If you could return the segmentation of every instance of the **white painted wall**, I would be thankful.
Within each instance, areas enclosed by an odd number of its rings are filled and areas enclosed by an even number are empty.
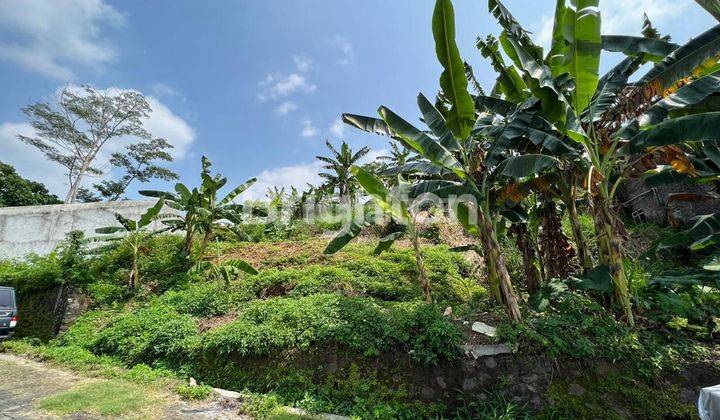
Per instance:
[[[119,225],[115,217],[115,212],[132,219],[136,219],[157,201],[117,201],[108,202],[52,205],[0,208],[0,259],[17,258],[32,253],[43,255],[50,253],[66,236],[70,232],[74,230],[82,230],[87,237],[97,236],[95,229],[101,227]],[[156,226],[160,223],[155,221]]]

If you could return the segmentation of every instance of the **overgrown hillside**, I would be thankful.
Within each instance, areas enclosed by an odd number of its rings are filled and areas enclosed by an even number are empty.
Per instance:
[[[321,254],[329,239],[313,236],[322,230],[312,226],[299,226],[293,237],[280,241],[243,242],[219,241],[205,258],[224,261],[242,258],[257,267],[258,275],[240,274],[226,278],[192,270],[180,257],[184,239],[173,235],[158,236],[148,242],[139,261],[142,283],[132,292],[126,286],[130,255],[121,248],[82,258],[71,258],[68,250],[84,254],[84,249],[67,246],[59,254],[22,263],[4,263],[0,280],[18,285],[17,272],[27,281],[61,282],[62,272],[70,269],[93,305],[66,333],[39,348],[10,342],[9,348],[94,369],[105,364],[135,368],[143,365],[178,378],[194,378],[204,384],[264,395],[278,405],[294,405],[311,411],[351,414],[365,418],[461,416],[493,409],[527,413],[579,413],[578,402],[600,412],[607,407],[597,396],[609,391],[589,389],[585,398],[568,394],[568,372],[585,370],[590,379],[599,361],[617,363],[618,374],[600,384],[619,395],[618,407],[631,407],[646,397],[666,401],[657,416],[690,412],[691,406],[679,402],[679,388],[651,389],[652,381],[712,356],[712,332],[702,323],[718,309],[718,292],[709,291],[701,296],[688,289],[664,291],[648,283],[649,275],[640,264],[631,266],[638,297],[645,307],[641,327],[634,329],[624,326],[590,297],[597,292],[567,291],[552,295],[552,308],[540,311],[526,310],[527,322],[519,326],[510,325],[479,279],[472,252],[455,252],[445,245],[433,245],[433,235],[451,229],[443,227],[426,230],[423,251],[434,303],[425,302],[417,275],[412,249],[402,242],[379,256],[373,256],[372,231],[361,241],[332,256]],[[516,355],[496,369],[484,370],[493,377],[477,388],[462,393],[464,365],[483,364],[463,354],[463,344],[505,342],[518,346]],[[541,364],[545,360],[564,361],[551,370],[559,379],[534,392],[541,405],[530,395],[513,403],[523,379],[513,369]],[[479,320],[498,326],[498,336],[494,340],[469,331],[470,323]],[[461,389],[422,390],[435,382],[434,373]],[[624,379],[631,371],[640,387],[640,395],[628,394]],[[510,261],[521,259],[517,249],[509,242],[504,251]],[[642,228],[640,235],[649,235],[655,228]]]

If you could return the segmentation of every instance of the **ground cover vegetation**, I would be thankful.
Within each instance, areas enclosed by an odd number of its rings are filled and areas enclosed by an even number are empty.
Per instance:
[[[118,217],[121,226],[98,228],[101,234],[121,233],[118,246],[88,249],[88,241],[76,233],[51,256],[0,262],[0,284],[15,285],[21,298],[70,283],[90,298],[91,308],[57,339],[28,326],[17,335],[43,339],[8,342],[9,349],[89,369],[140,369],[247,392],[245,412],[256,417],[269,417],[282,405],[369,418],[517,418],[522,417],[561,418],[635,415],[655,418],[692,416],[692,406],[680,400],[678,387],[665,379],[695,363],[717,362],[720,332],[719,215],[701,215],[687,226],[669,227],[635,222],[622,212],[615,196],[626,180],[640,178],[655,186],[676,182],[716,186],[720,169],[718,108],[720,25],[680,46],[645,21],[638,36],[602,35],[598,1],[557,1],[552,47],[546,54],[500,1],[488,0],[489,11],[499,22],[499,33],[477,38],[478,53],[491,62],[498,83],[486,94],[455,44],[454,14],[451,0],[437,0],[431,27],[441,67],[440,90],[433,102],[420,93],[418,104],[424,128],[417,128],[384,106],[378,109],[379,118],[343,113],[346,124],[391,138],[392,152],[381,165],[357,165],[367,149],[353,152],[345,142],[325,158],[325,184],[304,191],[268,190],[268,201],[236,204],[234,199],[255,181],[248,181],[219,198],[227,179],[211,173],[211,163],[203,157],[200,186],[177,185],[174,192],[143,191],[159,200],[138,222]],[[483,390],[483,398],[455,391],[442,398],[422,398],[411,372],[434,368],[462,370],[463,346],[475,337],[468,326],[477,319],[498,325],[495,342],[508,343],[519,360],[555,360],[590,368],[607,362],[619,369],[596,380],[590,373],[577,393],[578,381],[560,377],[541,391],[541,405],[527,406],[512,400],[512,378],[497,377],[496,388]],[[625,54],[620,63],[604,76],[598,73],[602,53]],[[151,221],[182,234],[144,232]],[[674,195],[674,201],[706,200],[699,193]],[[634,83],[629,78],[647,62],[651,69]],[[343,227],[343,210],[359,216]],[[438,201],[415,200],[431,193]]]

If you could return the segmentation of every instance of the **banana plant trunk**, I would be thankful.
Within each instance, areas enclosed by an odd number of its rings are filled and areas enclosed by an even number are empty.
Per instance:
[[[577,256],[584,275],[593,267],[592,259],[587,245],[587,241],[583,232],[577,209],[577,190],[576,181],[574,178],[563,197],[564,204],[566,205],[568,217],[571,227],[572,236],[577,248]]]
[[[187,256],[191,255],[193,244],[194,233],[191,225],[188,225],[186,231],[183,250],[183,256]]]
[[[486,262],[491,279],[491,288],[493,277],[496,278],[498,291],[509,317],[512,323],[522,323],[522,316],[517,298],[514,292],[511,279],[504,260],[494,226],[492,224],[490,215],[484,209],[478,213],[478,219],[481,230],[481,241],[483,245],[483,250]]]
[[[139,273],[137,258],[137,252],[138,251],[134,250],[132,255],[131,270],[129,278],[129,289],[134,290],[137,283],[138,283]]]
[[[522,255],[526,285],[529,292],[534,293],[540,289],[541,279],[537,264],[538,260],[538,255],[536,247],[531,238],[526,224],[522,223],[520,224],[515,224],[510,228],[516,239],[516,244]]]
[[[574,263],[576,254],[567,237],[562,230],[562,226],[555,202],[550,198],[546,197],[542,203],[542,207],[540,212],[541,224],[541,232],[539,236],[540,248],[541,256],[547,278],[566,278],[573,274],[577,268]]]
[[[417,265],[418,273],[418,278],[422,288],[425,299],[427,302],[432,303],[432,298],[424,264],[424,262],[414,221],[411,221],[408,225]]]
[[[596,194],[593,200],[593,214],[597,236],[600,264],[608,266],[611,274],[614,287],[614,295],[616,303],[620,308],[628,324],[633,326],[634,322],[627,277],[624,265],[624,257],[621,245],[622,227],[621,222],[610,206],[610,200]]]
[[[202,241],[201,242],[199,258],[201,259],[205,254],[205,251],[210,240],[212,235],[212,231],[208,228],[203,235]]]

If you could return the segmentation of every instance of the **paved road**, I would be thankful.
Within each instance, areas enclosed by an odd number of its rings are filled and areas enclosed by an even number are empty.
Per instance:
[[[47,413],[41,412],[36,409],[36,405],[40,400],[49,396],[64,392],[78,385],[95,382],[103,381],[103,379],[84,378],[70,372],[48,366],[42,363],[26,359],[6,353],[0,353],[0,420],[13,419],[25,419],[30,420],[55,418]],[[237,409],[223,405],[219,400],[197,404],[189,404],[178,400],[172,396],[168,396],[168,401],[164,407],[157,407],[157,412],[163,413],[156,418],[185,419],[239,419],[248,418],[236,415]],[[66,418],[79,419],[91,419],[95,417],[80,413]]]

